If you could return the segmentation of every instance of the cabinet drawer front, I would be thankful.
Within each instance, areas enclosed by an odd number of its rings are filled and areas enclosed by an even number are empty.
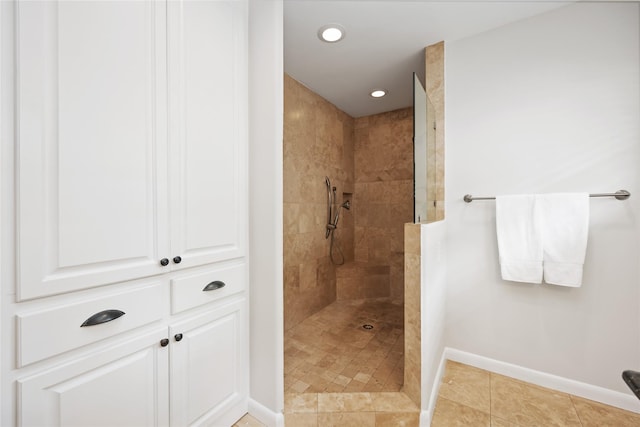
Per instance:
[[[96,298],[76,301],[50,309],[45,309],[17,315],[18,337],[18,363],[21,367],[44,359],[133,329],[157,320],[162,319],[167,302],[160,282],[155,282],[145,286]],[[86,323],[96,323],[91,326],[80,326]],[[93,322],[88,321],[93,317]]]
[[[180,276],[171,280],[171,305],[172,313],[176,313],[205,304],[244,290],[246,277],[245,270],[245,264],[237,264],[229,266],[221,267],[202,273],[199,273],[186,276]]]

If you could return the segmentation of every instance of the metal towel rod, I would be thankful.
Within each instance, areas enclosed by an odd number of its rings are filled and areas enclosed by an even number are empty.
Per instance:
[[[618,200],[625,200],[630,197],[630,193],[626,190],[620,190],[614,193],[600,193],[590,194],[589,197],[614,197]],[[475,200],[495,200],[497,197],[476,197],[468,194],[463,197],[463,199],[466,203],[470,203]]]

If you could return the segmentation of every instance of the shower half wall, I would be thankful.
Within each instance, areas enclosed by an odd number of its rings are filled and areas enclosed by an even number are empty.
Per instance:
[[[284,75],[284,287],[284,325],[286,331],[338,299],[385,297],[402,302],[404,287],[403,249],[404,223],[413,221],[412,108],[360,118],[352,118],[290,77]],[[326,203],[325,175],[337,189],[337,203],[348,197],[353,201],[351,211],[342,211],[336,237],[345,257],[345,265],[337,267],[329,260],[329,241],[325,239]]]

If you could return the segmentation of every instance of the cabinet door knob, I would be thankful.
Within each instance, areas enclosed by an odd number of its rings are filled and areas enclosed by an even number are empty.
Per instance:
[[[119,310],[112,309],[110,310],[106,310],[96,313],[84,321],[81,325],[81,327],[93,326],[96,325],[112,321],[124,315],[125,313]]]
[[[169,343],[169,339],[167,338],[165,338],[160,341],[160,345],[163,347],[166,347]]]
[[[174,336],[174,337],[176,341],[181,341],[183,337],[183,334],[181,333],[179,333]]]
[[[224,282],[220,281],[213,281],[206,285],[202,290],[203,291],[208,292],[206,291],[211,291],[216,290],[222,288],[227,285]]]
[[[164,258],[160,260],[160,264],[163,266],[167,266],[169,264],[169,260],[166,258]]]
[[[173,262],[177,264],[179,264],[182,260],[183,259],[179,256],[175,256],[173,259]]]

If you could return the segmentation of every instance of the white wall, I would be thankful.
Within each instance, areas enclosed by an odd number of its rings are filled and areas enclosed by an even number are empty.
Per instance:
[[[639,30],[640,12],[638,3],[576,3],[539,16],[446,45],[446,207],[448,238],[447,346],[467,352],[616,391],[631,394],[621,379],[622,369],[640,369],[640,74]],[[610,192],[627,188],[633,196],[624,202],[609,198],[591,200],[590,233],[582,288],[575,288],[507,282],[500,279],[495,229],[495,202],[487,201],[462,202],[463,194],[486,195],[577,191]]]
[[[251,348],[250,361],[251,374],[249,412],[270,426],[283,425],[284,421],[281,413],[283,409],[283,284],[282,245],[283,234],[282,215],[283,200],[282,187],[283,75],[283,49],[282,0],[251,0],[249,4],[250,46],[250,182],[250,344]]]
[[[421,372],[421,386],[422,425],[429,425],[435,408],[441,373],[441,364],[445,343],[445,323],[447,278],[446,243],[447,222],[442,221],[421,225],[421,357],[422,361]]]

